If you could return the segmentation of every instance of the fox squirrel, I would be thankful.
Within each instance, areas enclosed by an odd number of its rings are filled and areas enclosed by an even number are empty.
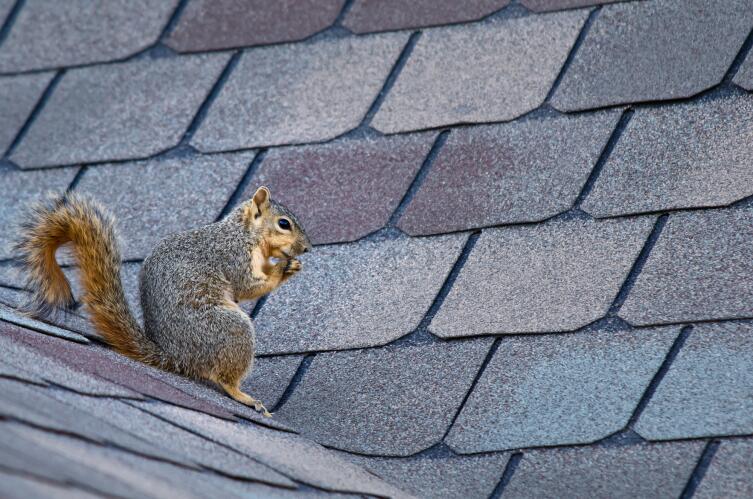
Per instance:
[[[251,300],[270,293],[302,269],[297,256],[308,251],[311,244],[302,226],[290,211],[272,199],[267,187],[260,187],[251,199],[243,203],[221,221],[172,235],[161,241],[143,263],[139,278],[144,324],[142,328],[128,307],[120,275],[120,254],[112,216],[95,202],[70,192],[31,209],[21,225],[21,237],[17,247],[27,270],[29,287],[34,291],[31,313],[44,315],[57,308],[69,307],[75,302],[70,286],[55,258],[57,247],[70,242],[81,271],[84,292],[81,300],[88,309],[95,327],[116,351],[138,361],[192,378],[207,379],[217,383],[232,398],[271,417],[262,403],[240,390],[241,381],[252,368],[255,350],[255,335],[251,319],[236,303],[242,300]]]

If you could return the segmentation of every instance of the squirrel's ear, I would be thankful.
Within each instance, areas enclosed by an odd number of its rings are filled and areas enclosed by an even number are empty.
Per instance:
[[[269,205],[269,201],[271,196],[269,189],[264,186],[258,188],[253,197],[253,202],[260,211],[264,211]]]
[[[270,192],[266,187],[263,186],[258,188],[252,199],[244,204],[243,216],[245,222],[249,227],[256,220],[269,208]]]

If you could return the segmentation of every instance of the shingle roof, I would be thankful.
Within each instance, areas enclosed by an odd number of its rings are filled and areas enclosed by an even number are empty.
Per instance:
[[[407,497],[748,497],[753,496],[753,290],[752,169],[753,11],[745,0],[476,0],[467,2],[390,0],[264,1],[149,0],[48,2],[0,0],[0,405],[0,497],[297,497],[304,495]],[[52,191],[88,192],[110,207],[120,222],[125,294],[139,318],[138,269],[157,241],[169,233],[216,221],[263,183],[299,216],[316,246],[303,260],[304,270],[272,296],[244,306],[256,320],[258,359],[243,387],[277,413],[269,420],[214,388],[125,359],[104,346],[83,309],[41,321],[19,313],[28,293],[12,248],[19,209]],[[65,271],[79,297],[76,263],[61,251]]]

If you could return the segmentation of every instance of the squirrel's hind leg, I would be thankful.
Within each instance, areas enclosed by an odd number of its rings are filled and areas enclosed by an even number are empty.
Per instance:
[[[262,402],[252,397],[241,390],[239,386],[240,382],[229,383],[217,380],[217,383],[224,389],[227,394],[235,400],[241,403],[252,407],[267,417],[271,417],[273,415],[266,408]]]

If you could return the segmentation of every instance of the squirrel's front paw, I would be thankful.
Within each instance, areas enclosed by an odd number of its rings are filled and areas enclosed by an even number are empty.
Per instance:
[[[300,271],[302,267],[301,262],[295,258],[290,258],[287,262],[283,270],[283,274],[288,277],[294,275]]]

